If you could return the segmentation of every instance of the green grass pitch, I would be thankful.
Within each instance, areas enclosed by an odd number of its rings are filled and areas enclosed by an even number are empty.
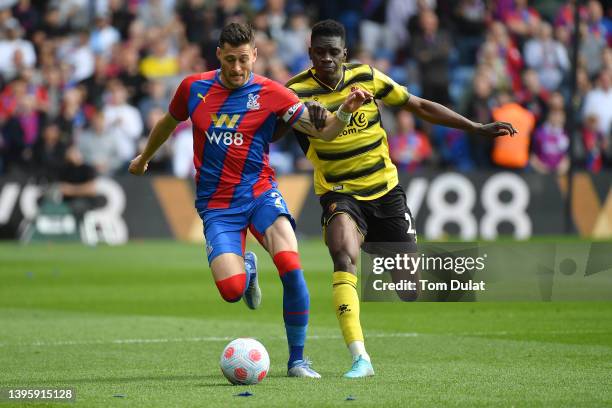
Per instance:
[[[168,242],[133,243],[121,247],[39,244],[25,247],[14,244],[0,244],[0,387],[75,387],[78,401],[68,406],[97,407],[145,407],[276,406],[467,407],[492,406],[541,407],[612,406],[612,302],[536,303],[362,303],[362,321],[377,376],[361,380],[347,380],[340,377],[349,368],[350,356],[342,341],[331,303],[330,261],[321,241],[301,242],[301,254],[311,295],[311,319],[306,352],[324,379],[307,381],[285,377],[287,352],[281,314],[281,284],[268,256],[257,246],[264,297],[262,307],[256,311],[248,310],[243,303],[225,304],[219,296],[207,266],[203,246]],[[221,374],[217,363],[227,341],[240,336],[256,337],[269,349],[272,365],[267,379],[259,385],[247,387],[230,386]],[[234,396],[247,390],[255,394],[250,397]],[[65,405],[50,402],[51,408]]]

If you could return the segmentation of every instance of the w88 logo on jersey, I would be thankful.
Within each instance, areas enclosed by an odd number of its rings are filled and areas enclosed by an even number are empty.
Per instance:
[[[205,133],[208,140],[211,144],[223,145],[227,146],[234,145],[239,146],[244,143],[244,137],[243,133],[239,132],[227,131],[214,131],[210,132],[206,131]]]

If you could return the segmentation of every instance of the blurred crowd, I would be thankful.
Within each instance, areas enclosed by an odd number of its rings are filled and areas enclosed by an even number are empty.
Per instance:
[[[425,168],[461,170],[505,168],[560,174],[569,168],[570,146],[577,167],[595,172],[612,167],[611,125],[612,121],[612,10],[599,1],[513,0],[154,0],[3,0],[0,4],[0,175],[21,173],[44,181],[125,173],[129,161],[142,147],[150,129],[166,110],[172,94],[183,77],[191,73],[218,68],[215,52],[220,27],[231,21],[250,22],[255,27],[258,56],[254,71],[283,83],[309,65],[308,48],[311,24],[332,17],[345,25],[350,60],[371,64],[407,87],[411,93],[442,103],[478,122],[509,121],[520,131],[515,138],[484,139],[421,121],[409,113],[381,107],[393,159],[400,171],[410,172]],[[183,122],[150,165],[150,171],[190,178],[193,172],[191,123]],[[309,170],[309,166],[293,137],[287,137],[271,147],[271,162],[280,174]],[[575,98],[570,100],[572,42],[577,31],[580,35]],[[576,28],[573,17],[576,6],[581,20]],[[574,123],[570,133],[567,122]]]

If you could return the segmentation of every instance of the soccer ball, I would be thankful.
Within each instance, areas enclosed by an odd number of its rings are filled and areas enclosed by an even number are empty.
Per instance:
[[[256,384],[262,381],[266,376],[270,365],[270,361],[268,353],[264,346],[257,340],[250,338],[239,338],[230,342],[223,351],[220,361],[220,366],[224,375],[232,384],[249,385]]]

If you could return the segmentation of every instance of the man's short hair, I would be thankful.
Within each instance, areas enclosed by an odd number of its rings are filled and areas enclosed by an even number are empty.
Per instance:
[[[220,36],[218,45],[221,49],[225,43],[227,43],[234,47],[237,47],[244,44],[249,44],[254,45],[254,33],[252,28],[250,25],[237,23],[234,22],[227,25],[222,29]]]
[[[317,23],[312,27],[311,38],[311,43],[318,37],[340,37],[344,44],[346,37],[344,26],[338,22],[334,20],[328,19],[329,20],[324,20]]]

